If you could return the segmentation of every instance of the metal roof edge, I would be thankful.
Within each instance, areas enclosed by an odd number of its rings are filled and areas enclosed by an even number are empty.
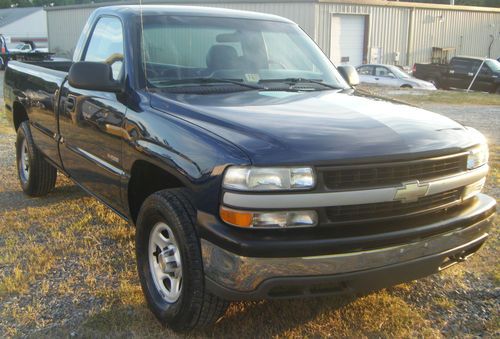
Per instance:
[[[207,4],[213,4],[218,2],[222,4],[229,3],[270,3],[277,4],[282,3],[286,4],[293,3],[318,3],[318,0],[287,0],[271,1],[259,0],[255,1],[243,0],[188,0],[184,1],[180,0],[145,0],[141,3],[144,5],[184,5],[188,6],[194,4],[198,5]],[[54,11],[72,9],[97,8],[106,6],[125,5],[139,5],[139,1],[129,0],[124,1],[116,1],[84,4],[78,5],[72,5],[48,7],[44,7],[44,11]]]
[[[212,4],[217,2],[224,3],[244,3],[248,2],[257,3],[328,3],[341,4],[364,5],[388,7],[398,7],[424,9],[436,9],[447,10],[466,11],[487,12],[500,13],[500,8],[488,7],[453,5],[405,2],[394,1],[374,0],[305,0],[271,1],[259,0],[255,1],[241,0],[189,0],[185,1],[179,0],[145,0],[142,4],[173,4],[180,5],[201,4],[208,3]],[[73,5],[49,7],[44,7],[44,11],[52,11],[72,9],[95,8],[117,5],[138,5],[139,1],[129,0],[124,1],[118,1]]]
[[[447,10],[468,11],[487,12],[500,13],[500,8],[490,7],[469,6],[457,5],[434,4],[426,3],[402,2],[394,1],[366,0],[316,0],[320,3],[350,4],[355,5],[368,5],[372,6],[393,7],[401,7],[421,9],[436,9]]]

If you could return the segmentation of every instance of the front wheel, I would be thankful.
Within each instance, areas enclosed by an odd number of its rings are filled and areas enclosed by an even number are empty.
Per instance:
[[[41,152],[35,146],[31,133],[28,121],[24,121],[20,125],[17,132],[16,147],[16,154],[18,174],[21,186],[25,194],[32,196],[42,196],[48,194],[55,186],[57,175],[57,170],[45,160]]]
[[[173,189],[160,191],[148,197],[141,208],[138,218],[136,233],[136,248],[137,266],[143,292],[150,308],[161,323],[167,325],[174,330],[181,331],[204,327],[215,323],[225,312],[228,302],[213,295],[205,289],[203,267],[199,240],[195,231],[195,211],[186,189]]]

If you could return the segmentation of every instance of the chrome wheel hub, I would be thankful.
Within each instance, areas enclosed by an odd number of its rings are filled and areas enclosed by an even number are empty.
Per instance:
[[[149,239],[148,254],[150,269],[157,290],[164,300],[171,303],[177,301],[181,293],[182,285],[182,267],[181,258],[177,242],[171,229],[166,223],[158,222],[152,229]]]
[[[30,166],[29,161],[29,156],[28,147],[26,139],[24,139],[21,147],[20,164],[20,170],[22,178],[24,181],[28,181],[29,177]]]

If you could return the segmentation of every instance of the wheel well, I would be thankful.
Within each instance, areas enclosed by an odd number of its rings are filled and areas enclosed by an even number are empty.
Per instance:
[[[19,127],[22,122],[28,120],[28,116],[26,111],[23,105],[18,102],[14,102],[13,107],[13,119],[15,130],[17,131]]]
[[[185,185],[177,178],[163,169],[146,161],[139,160],[134,163],[132,168],[131,175],[128,186],[128,200],[129,208],[133,222],[136,222],[141,206],[146,198],[155,192],[165,189],[184,187]]]
[[[407,84],[403,84],[402,86],[401,84],[401,88],[414,88],[412,86]]]

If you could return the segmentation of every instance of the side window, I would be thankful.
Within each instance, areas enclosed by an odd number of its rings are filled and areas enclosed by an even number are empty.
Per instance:
[[[357,69],[359,75],[367,75],[371,76],[373,68],[370,66],[362,66]]]
[[[480,71],[481,76],[482,75],[484,75],[488,76],[492,74],[492,72],[488,65],[484,64],[483,65]]]
[[[393,73],[386,68],[384,67],[376,67],[375,70],[375,75],[381,77],[395,77]]]
[[[483,63],[480,61],[474,61],[469,64],[469,72],[471,72],[475,74],[481,65]]]
[[[455,73],[464,74],[465,74],[471,71],[469,69],[471,66],[471,64],[465,60],[461,59],[454,59],[451,64],[452,68],[455,72]]]
[[[85,54],[84,61],[104,62],[111,65],[114,79],[118,80],[122,71],[124,58],[123,51],[123,33],[121,23],[119,19],[110,17],[102,17],[97,23],[93,31]]]

